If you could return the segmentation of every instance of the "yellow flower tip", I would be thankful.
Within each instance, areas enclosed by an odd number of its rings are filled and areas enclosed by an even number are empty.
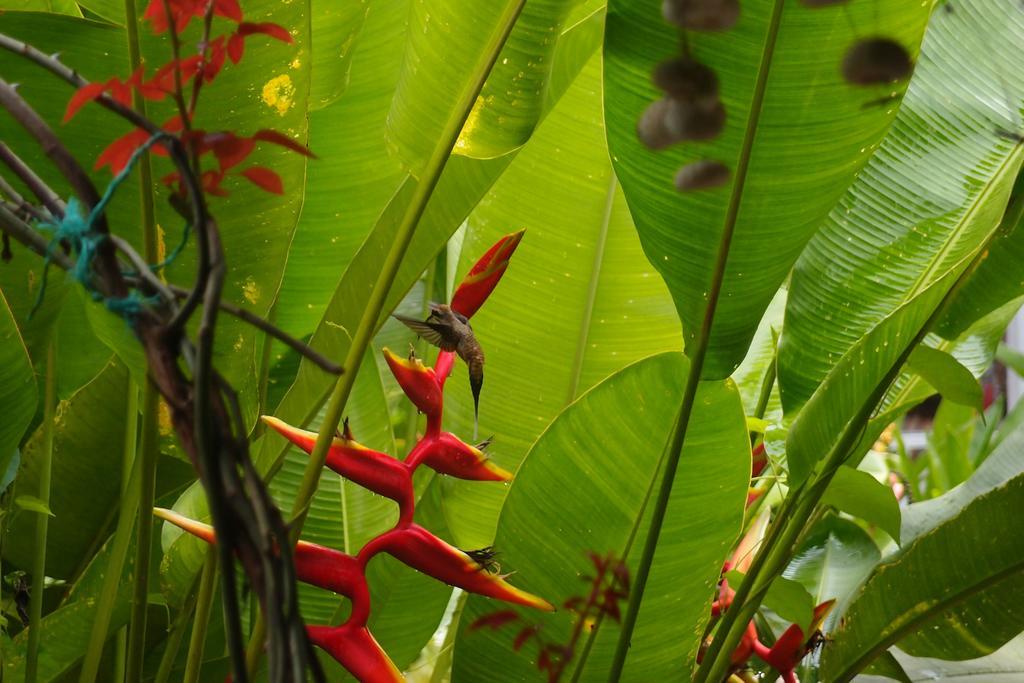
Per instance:
[[[394,354],[388,347],[384,347],[383,352],[389,363],[396,364],[400,366],[414,371],[421,372],[427,371],[428,369],[419,358],[411,359]]]
[[[215,534],[212,526],[189,518],[174,511],[169,509],[157,507],[153,509],[153,514],[158,517],[207,542],[213,542],[215,539]]]
[[[514,478],[512,473],[497,465],[491,460],[486,460],[483,464],[486,469],[500,479],[497,480],[508,482]]]

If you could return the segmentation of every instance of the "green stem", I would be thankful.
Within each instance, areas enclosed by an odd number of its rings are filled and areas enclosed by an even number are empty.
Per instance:
[[[343,373],[338,379],[331,394],[314,448],[311,453],[292,508],[291,536],[294,542],[298,540],[312,498],[316,490],[328,450],[339,425],[363,358],[375,331],[394,280],[417,227],[475,102],[500,52],[513,28],[526,0],[509,0],[485,48],[457,102],[422,173],[398,228],[390,250],[381,268],[348,350]],[[263,620],[258,618],[248,651],[249,669],[254,672],[262,645],[262,638],[256,642],[256,636],[263,633]]]
[[[155,483],[157,459],[159,454],[157,436],[159,397],[155,386],[148,382],[143,387],[141,440],[140,449],[136,456],[140,463],[140,476],[138,490],[138,519],[136,527],[136,552],[134,585],[126,667],[126,681],[141,680],[144,656],[149,587],[150,554],[153,523],[152,509],[155,501]],[[158,244],[153,195],[153,182],[149,153],[139,159],[140,205],[144,256],[151,264],[159,261]],[[124,5],[130,67],[134,72],[142,63],[136,0],[125,0]],[[145,104],[138,91],[133,91],[133,107],[141,114],[145,115]]]
[[[196,607],[196,586],[199,576],[193,582],[181,610],[176,616],[170,628],[165,646],[158,669],[152,683],[168,683],[189,619]]]
[[[736,167],[735,177],[724,221],[722,234],[708,292],[708,301],[699,333],[691,353],[691,363],[675,427],[665,452],[665,468],[630,597],[608,679],[613,682],[620,680],[627,656],[669,501],[711,336],[712,325],[724,279],[731,243],[734,233],[767,84],[768,76],[781,20],[783,0],[775,0],[763,48],[745,131]]]
[[[199,679],[203,657],[208,623],[212,605],[214,593],[218,552],[214,545],[208,546],[200,581],[195,613],[183,683],[196,683]]]
[[[43,597],[45,585],[46,550],[49,516],[45,513],[37,513],[32,583],[30,598],[26,672],[25,683],[35,683],[38,675],[38,654],[40,639],[39,629],[41,625]],[[55,342],[51,341],[47,353],[47,367],[45,379],[45,396],[43,426],[43,446],[39,474],[39,484],[38,497],[44,505],[49,506],[55,420],[56,396],[56,359]]]
[[[270,408],[267,404],[267,397],[274,339],[269,333],[264,332],[262,350],[257,383],[257,398],[261,413],[270,413]],[[261,420],[257,420],[250,437],[254,440],[263,434],[265,425]],[[277,302],[276,298],[267,314],[267,321],[273,325],[276,321]]]
[[[79,677],[80,683],[91,683],[95,681],[107,638],[109,626],[121,586],[122,574],[129,547],[138,504],[138,488],[140,473],[140,463],[136,455],[138,416],[138,393],[133,383],[129,382],[129,392],[126,419],[123,462],[122,495],[117,525],[112,542],[111,553],[94,614],[92,630]],[[124,673],[114,680],[124,680]]]
[[[126,680],[131,681],[141,680],[145,651],[149,589],[149,582],[153,521],[152,509],[155,503],[155,481],[157,457],[159,453],[157,423],[159,397],[154,386],[148,384],[143,390],[141,441],[138,455],[140,474],[137,490],[138,500],[135,566],[128,653],[126,668]]]

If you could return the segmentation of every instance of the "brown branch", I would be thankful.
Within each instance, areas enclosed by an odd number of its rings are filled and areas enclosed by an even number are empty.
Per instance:
[[[28,165],[23,162],[6,144],[0,141],[0,161],[7,165],[50,212],[54,217],[63,217],[64,205],[62,201]],[[13,189],[4,180],[4,190],[14,199]]]

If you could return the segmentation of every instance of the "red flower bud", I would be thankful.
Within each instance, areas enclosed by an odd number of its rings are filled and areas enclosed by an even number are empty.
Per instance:
[[[758,477],[764,470],[768,462],[763,441],[752,450],[752,477]]]
[[[453,310],[470,319],[486,300],[498,283],[506,270],[509,260],[519,244],[525,231],[521,231],[504,236],[495,244],[475,263],[456,290],[450,305]]]
[[[295,548],[294,560],[297,579],[350,598],[354,604],[350,622],[365,624],[369,610],[369,593],[364,574],[364,567],[357,558],[333,549],[300,540]],[[154,507],[154,514],[193,535],[209,543],[216,543],[216,535],[212,526],[188,518],[172,510]]]
[[[443,392],[442,387],[433,369],[426,366],[418,359],[406,359],[395,355],[387,347],[383,351],[388,364],[393,374],[404,392],[420,411],[426,414],[430,418],[437,420],[438,427],[443,405]]]
[[[307,626],[307,632],[312,643],[326,651],[358,680],[364,683],[401,683],[405,680],[401,673],[365,627],[348,622],[338,627],[320,626]]]
[[[394,529],[371,541],[359,552],[362,558],[384,551],[411,567],[434,578],[467,591],[513,603],[548,611],[554,611],[554,607],[546,600],[516,588],[505,581],[503,577],[491,573],[464,552],[450,545],[416,524],[412,524],[407,527]]]
[[[796,624],[792,624],[782,634],[768,652],[764,653],[762,657],[766,662],[782,673],[793,670],[808,651],[809,647],[807,640],[802,628]],[[810,629],[811,633],[817,631],[824,619],[831,610],[835,603],[835,599],[819,604],[814,610]]]
[[[407,463],[412,467],[421,462],[438,472],[462,479],[484,481],[511,481],[512,474],[493,463],[481,450],[465,443],[449,432],[443,432],[436,436],[427,436],[410,455]]]
[[[413,490],[409,469],[401,462],[387,455],[367,448],[344,436],[334,438],[325,465],[342,476],[374,492],[398,502],[404,513],[412,510]],[[263,421],[305,452],[311,453],[317,439],[317,433],[293,427],[272,416],[262,416]]]

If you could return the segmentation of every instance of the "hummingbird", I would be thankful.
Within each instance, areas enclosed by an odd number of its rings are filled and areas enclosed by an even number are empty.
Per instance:
[[[430,314],[425,321],[394,314],[393,316],[404,324],[426,341],[444,351],[454,352],[468,365],[470,384],[474,400],[475,422],[474,435],[477,431],[478,419],[479,396],[483,381],[484,353],[474,334],[467,317],[453,310],[448,305],[430,303]]]

